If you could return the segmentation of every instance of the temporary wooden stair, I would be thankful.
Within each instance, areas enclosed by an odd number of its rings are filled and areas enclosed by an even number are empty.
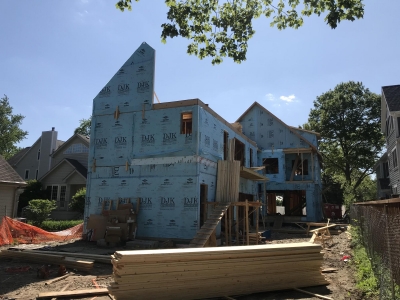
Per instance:
[[[196,235],[192,240],[189,245],[191,247],[197,248],[204,247],[210,237],[225,214],[230,205],[231,204],[227,204],[221,203],[214,207],[214,208],[211,214],[200,229],[196,234]]]

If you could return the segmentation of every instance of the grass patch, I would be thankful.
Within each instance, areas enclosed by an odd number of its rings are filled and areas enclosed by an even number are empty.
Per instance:
[[[366,249],[363,243],[363,239],[361,235],[360,228],[357,226],[351,226],[350,231],[352,239],[353,257],[352,261],[356,268],[356,275],[357,288],[362,292],[369,297],[377,297],[379,294],[379,281],[377,277],[374,272],[374,263],[376,263],[368,254]]]

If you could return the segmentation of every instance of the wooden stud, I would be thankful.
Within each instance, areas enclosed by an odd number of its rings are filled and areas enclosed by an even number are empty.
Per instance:
[[[248,214],[249,210],[248,201],[246,198],[245,203],[246,203],[245,210],[246,232],[246,237],[247,245],[249,245],[249,218]]]

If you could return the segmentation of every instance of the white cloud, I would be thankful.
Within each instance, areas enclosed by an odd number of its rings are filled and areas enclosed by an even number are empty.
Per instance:
[[[287,96],[280,96],[280,100],[284,101],[288,103],[294,102],[295,98],[296,98],[294,94]]]
[[[266,99],[269,101],[275,101],[275,96],[271,93],[269,93],[265,95]]]

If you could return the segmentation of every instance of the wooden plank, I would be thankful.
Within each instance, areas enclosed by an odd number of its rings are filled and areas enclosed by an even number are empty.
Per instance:
[[[313,297],[317,297],[321,299],[329,300],[333,300],[333,298],[322,295],[309,292],[301,289],[295,288],[294,289],[294,290],[310,295],[315,296]]]
[[[245,214],[246,230],[246,239],[247,245],[251,244],[249,242],[249,210],[248,201],[246,198],[245,202],[246,206],[245,207]]]
[[[262,245],[258,245],[245,247],[241,246],[223,247],[209,248],[195,249],[185,248],[181,249],[177,248],[171,249],[143,250],[136,250],[116,251],[114,255],[117,259],[122,260],[126,259],[126,261],[139,259],[139,261],[146,257],[165,258],[165,256],[169,257],[178,256],[178,257],[194,255],[195,256],[199,255],[226,254],[230,254],[243,252],[244,254],[248,254],[254,252],[261,255],[269,255],[266,253],[271,253],[271,255],[282,253],[282,251],[290,251],[294,250],[305,251],[320,251],[320,246],[305,242],[300,243],[274,244]]]
[[[239,245],[239,208],[238,206],[234,206],[234,208],[236,212],[236,229],[235,227],[236,233],[236,245]]]
[[[78,297],[93,296],[108,295],[109,292],[107,288],[102,288],[98,289],[87,289],[83,290],[65,291],[56,292],[58,291],[39,293],[36,299],[43,299],[55,297],[59,298],[66,297],[75,297],[80,296]]]

